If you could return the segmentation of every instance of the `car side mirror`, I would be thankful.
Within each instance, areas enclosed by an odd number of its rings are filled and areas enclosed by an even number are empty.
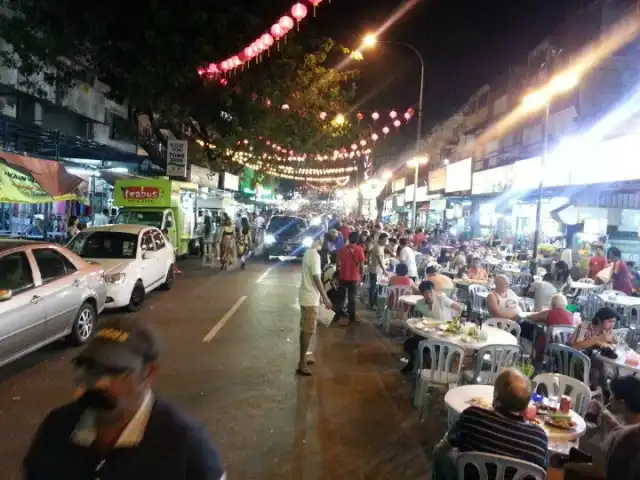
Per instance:
[[[151,259],[154,257],[155,253],[155,252],[151,250],[148,250],[143,252],[142,257],[145,260]]]
[[[11,289],[0,289],[0,302],[2,302],[7,301],[11,299],[13,295],[13,293]]]

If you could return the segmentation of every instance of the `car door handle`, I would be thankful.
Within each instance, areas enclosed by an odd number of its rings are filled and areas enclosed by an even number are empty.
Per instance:
[[[34,295],[30,301],[31,303],[35,304],[39,303],[39,302],[42,298],[42,297],[38,295]]]

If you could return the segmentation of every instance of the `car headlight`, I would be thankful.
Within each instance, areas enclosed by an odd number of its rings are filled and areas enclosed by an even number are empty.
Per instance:
[[[312,246],[313,242],[313,239],[310,237],[305,237],[302,242],[302,245],[307,248]]]
[[[118,284],[123,283],[126,277],[126,273],[118,273],[116,274],[104,275],[104,279],[107,284]]]
[[[276,242],[276,240],[275,236],[271,234],[267,234],[264,240],[265,244],[272,244]]]

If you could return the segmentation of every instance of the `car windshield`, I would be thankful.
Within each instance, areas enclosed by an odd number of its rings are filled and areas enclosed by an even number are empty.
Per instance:
[[[67,246],[71,250],[78,255],[85,258],[120,259],[132,259],[136,257],[138,238],[137,234],[107,231],[84,231],[75,236]]]
[[[295,217],[273,217],[270,221],[267,228],[267,232],[273,234],[281,233],[285,231],[289,233],[297,233],[302,231],[307,227],[303,219]]]
[[[116,224],[130,224],[152,226],[156,228],[161,229],[163,218],[163,211],[141,211],[125,210],[118,214],[115,221]]]

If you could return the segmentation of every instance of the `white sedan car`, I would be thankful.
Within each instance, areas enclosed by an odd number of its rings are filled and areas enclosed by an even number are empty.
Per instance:
[[[171,288],[175,280],[174,266],[175,262],[175,254],[172,246],[159,229],[150,226],[125,224],[90,227],[77,234],[68,244],[68,248],[90,263],[98,263],[104,270],[104,276],[107,286],[107,297],[105,308],[115,308],[126,307],[131,311],[138,311],[144,302],[147,293],[161,286],[167,290]]]

